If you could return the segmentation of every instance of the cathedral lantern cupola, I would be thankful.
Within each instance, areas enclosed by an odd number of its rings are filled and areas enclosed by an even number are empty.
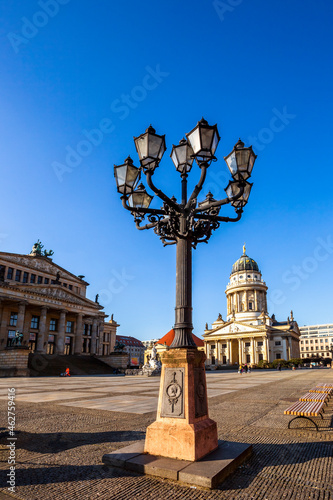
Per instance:
[[[234,263],[226,291],[227,301],[227,320],[234,318],[239,321],[246,320],[252,320],[257,321],[262,312],[267,312],[267,287],[262,278],[257,262],[246,254],[245,244],[243,248],[243,253],[239,259]]]

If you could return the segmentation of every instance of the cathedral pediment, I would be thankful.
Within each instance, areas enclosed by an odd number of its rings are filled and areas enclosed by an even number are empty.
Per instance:
[[[215,336],[216,334],[220,335],[241,334],[251,333],[259,331],[263,331],[265,328],[255,325],[247,325],[243,323],[239,322],[232,321],[232,322],[227,323],[220,327],[212,330],[204,334],[206,338],[210,336]]]

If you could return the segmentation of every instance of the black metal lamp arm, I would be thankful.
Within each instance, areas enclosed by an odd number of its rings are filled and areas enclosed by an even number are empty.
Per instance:
[[[201,170],[201,174],[200,179],[198,183],[195,187],[185,207],[185,210],[188,211],[190,210],[192,202],[192,200],[196,199],[202,188],[205,181],[208,164],[209,163],[205,162],[200,165]]]
[[[243,195],[245,186],[243,183],[240,183],[240,192],[236,195],[230,198],[228,197],[222,200],[215,201],[208,204],[205,204],[203,207],[195,209],[194,213],[196,214],[205,211],[209,210],[210,208],[217,207],[230,203],[237,200],[238,199]]]
[[[155,186],[152,180],[152,176],[154,172],[148,170],[144,173],[146,174],[147,183],[150,189],[163,201],[168,205],[173,208],[176,212],[181,213],[181,209],[179,205],[173,201],[160,190]]]
[[[194,217],[195,219],[204,220],[214,221],[223,222],[236,222],[240,220],[243,212],[243,209],[238,209],[237,211],[236,209],[237,217],[233,218],[225,217],[221,216],[217,216],[206,214],[195,214]]]
[[[123,195],[122,197],[121,195],[122,204],[125,209],[133,213],[141,214],[158,215],[167,215],[165,211],[161,209],[141,208],[134,207],[130,207],[126,202],[127,202],[128,196],[127,195]]]

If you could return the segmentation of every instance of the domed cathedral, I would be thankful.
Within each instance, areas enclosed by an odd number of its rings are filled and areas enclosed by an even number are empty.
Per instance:
[[[225,322],[220,314],[210,330],[207,323],[204,335],[205,349],[207,358],[206,365],[237,365],[242,364],[255,365],[261,360],[271,362],[276,359],[300,358],[299,343],[300,332],[291,310],[291,314],[286,321],[278,322],[274,314],[270,317],[267,310],[267,286],[263,279],[257,262],[246,254],[246,249],[244,244],[242,256],[233,264],[230,280],[225,291],[227,299],[227,317]]]

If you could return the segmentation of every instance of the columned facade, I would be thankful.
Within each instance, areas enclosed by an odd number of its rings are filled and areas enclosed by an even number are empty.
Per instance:
[[[257,263],[246,255],[244,247],[242,256],[234,264],[226,290],[227,306],[227,319],[223,321],[221,313],[216,321],[212,323],[212,328],[208,330],[208,324],[203,336],[205,341],[207,358],[206,365],[227,365],[232,366],[242,364],[255,365],[262,361],[272,362],[276,359],[284,359],[299,358],[299,339],[300,333],[292,312],[287,321],[281,322],[276,321],[275,316],[269,317],[267,309],[267,286],[263,279]]]
[[[110,354],[113,349],[117,323],[112,320],[114,335],[107,335],[107,341],[104,332],[104,323],[106,316],[98,300],[92,301],[86,297],[87,282],[83,280],[83,276],[76,276],[53,262],[49,255],[42,254],[40,243],[34,245],[32,252],[28,255],[0,252],[0,351],[18,343],[18,336],[24,335],[19,342],[33,352],[46,355],[61,355],[82,354],[91,355]]]

